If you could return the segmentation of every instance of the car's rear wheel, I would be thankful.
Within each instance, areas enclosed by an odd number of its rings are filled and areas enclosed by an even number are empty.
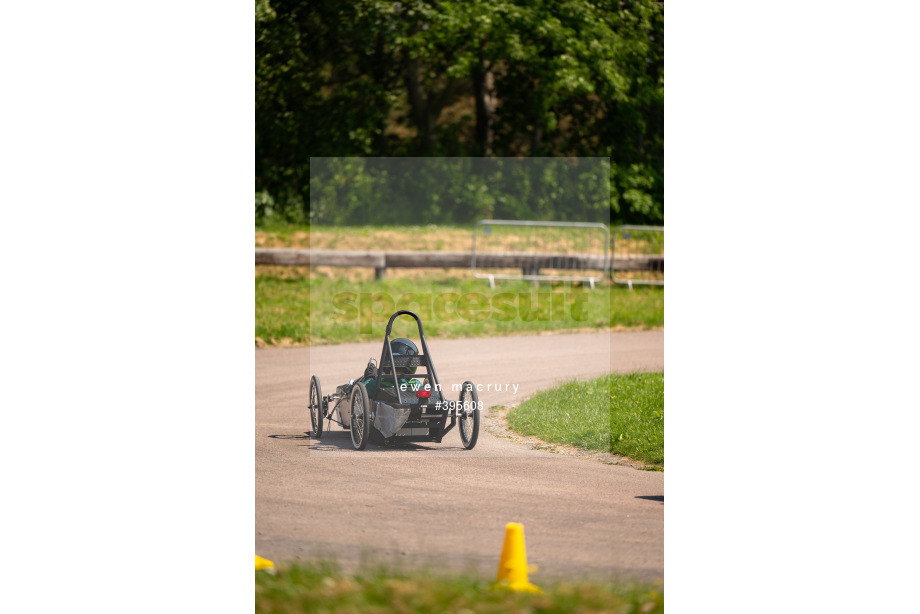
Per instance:
[[[368,442],[371,425],[369,419],[369,399],[365,388],[363,384],[359,382],[354,387],[352,393],[352,397],[350,417],[351,426],[350,431],[353,444],[356,450],[364,450]]]
[[[319,379],[314,375],[311,379],[309,410],[310,408],[311,425],[312,429],[311,436],[317,438],[321,438],[323,427],[323,398]]]
[[[459,423],[459,429],[461,438],[464,448],[471,449],[476,445],[478,438],[481,416],[481,409],[475,385],[471,381],[466,381],[462,386],[458,410],[460,414]]]

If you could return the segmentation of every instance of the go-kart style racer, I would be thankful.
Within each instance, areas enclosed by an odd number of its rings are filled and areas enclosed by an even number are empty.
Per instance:
[[[322,436],[324,420],[330,420],[350,431],[355,450],[364,450],[370,438],[385,445],[407,442],[440,442],[451,429],[458,425],[462,446],[468,450],[474,447],[478,438],[481,407],[474,382],[466,381],[460,386],[460,395],[457,401],[445,399],[430,354],[419,317],[411,311],[401,310],[394,313],[388,321],[379,366],[372,357],[361,377],[336,387],[335,393],[323,396],[319,378],[315,375],[311,376],[309,403],[312,437],[318,439]],[[394,319],[403,315],[415,318],[422,350],[412,340],[405,338],[389,339]]]

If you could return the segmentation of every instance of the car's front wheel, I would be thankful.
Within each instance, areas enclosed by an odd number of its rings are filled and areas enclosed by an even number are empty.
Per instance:
[[[314,374],[311,379],[309,408],[311,420],[311,436],[315,438],[321,438],[323,427],[323,403],[322,392],[319,380]]]
[[[365,388],[363,384],[359,382],[354,387],[352,394],[352,398],[350,416],[351,425],[350,429],[353,446],[358,450],[364,450],[367,445],[371,426],[369,418],[369,399]]]
[[[475,386],[471,381],[465,381],[462,387],[458,410],[460,414],[459,427],[461,438],[464,448],[468,449],[472,449],[477,443],[480,426],[481,412],[478,396]]]

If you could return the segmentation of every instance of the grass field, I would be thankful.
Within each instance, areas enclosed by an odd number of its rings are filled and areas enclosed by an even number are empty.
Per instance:
[[[491,588],[490,582],[471,576],[440,576],[374,571],[352,575],[341,573],[334,565],[316,564],[281,568],[275,576],[256,571],[255,588],[255,611],[263,613],[285,613],[332,612],[370,614],[390,612],[409,613],[503,614],[528,613],[635,613],[652,614],[664,612],[663,588],[657,584],[644,585],[612,584],[589,582],[540,583],[538,579],[530,577],[544,592],[539,594],[521,593]]]
[[[585,330],[661,328],[664,324],[664,290],[660,287],[637,286],[632,290],[603,282],[592,291],[576,283],[534,283],[517,281],[498,281],[494,290],[487,281],[473,278],[468,270],[388,268],[386,280],[375,280],[372,268],[356,268],[257,266],[255,272],[255,345],[312,345],[379,340],[387,319],[396,309],[408,308],[420,314],[427,336],[445,338]],[[338,228],[278,225],[255,229],[255,246],[363,250],[386,249],[389,245],[408,250],[454,251],[471,249],[472,226],[376,227],[350,227]]]
[[[508,425],[523,435],[535,436],[547,442],[560,443],[621,455],[640,462],[664,468],[664,373],[634,373],[623,375],[610,375],[585,382],[574,381],[533,396],[508,414]]]
[[[297,267],[257,267],[255,282],[255,335],[257,345],[311,345],[380,340],[388,317],[399,307],[416,311],[422,320],[427,336],[444,338],[534,333],[546,331],[661,328],[664,324],[664,290],[657,287],[638,287],[631,291],[619,286],[599,286],[592,290],[571,284],[543,284],[538,288],[526,282],[499,282],[492,291],[486,281],[458,276],[388,279],[379,281],[350,279],[346,276],[330,277],[309,273],[309,269]]]

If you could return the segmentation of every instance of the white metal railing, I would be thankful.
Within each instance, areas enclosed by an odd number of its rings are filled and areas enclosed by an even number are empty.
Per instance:
[[[610,235],[608,226],[600,223],[497,220],[481,220],[474,226],[471,267],[474,277],[489,279],[492,288],[496,279],[586,281],[593,285],[608,275],[610,264]]]

